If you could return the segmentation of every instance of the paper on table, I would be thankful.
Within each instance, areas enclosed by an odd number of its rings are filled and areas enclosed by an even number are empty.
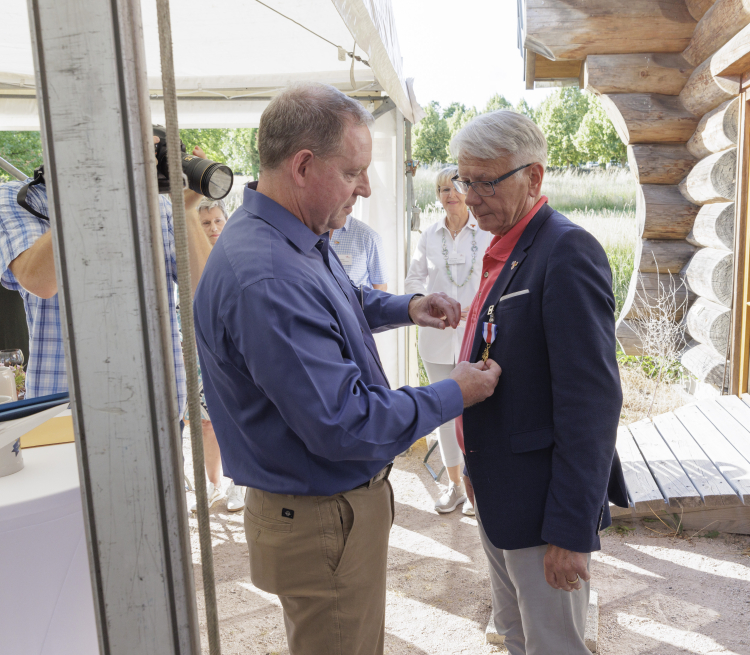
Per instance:
[[[16,440],[28,432],[41,425],[50,419],[58,416],[68,408],[70,402],[66,402],[38,413],[22,418],[0,423],[0,448]]]

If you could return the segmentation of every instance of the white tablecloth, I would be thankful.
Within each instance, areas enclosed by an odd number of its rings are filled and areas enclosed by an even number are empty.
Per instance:
[[[23,450],[25,468],[17,473],[0,479],[0,655],[99,655],[75,449],[74,443]]]

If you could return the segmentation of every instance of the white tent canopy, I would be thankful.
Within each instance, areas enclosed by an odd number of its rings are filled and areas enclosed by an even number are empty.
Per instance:
[[[403,79],[399,46],[389,0],[181,0],[170,3],[180,128],[257,127],[261,113],[278,90],[296,81],[317,81],[333,85],[362,102],[371,111],[379,114],[373,132],[373,161],[370,171],[372,197],[357,203],[354,214],[379,232],[385,244],[390,291],[402,293],[405,268],[404,155],[404,118],[415,123],[424,115],[414,98],[411,80]],[[6,0],[3,9],[3,38],[0,42],[0,130],[38,130],[39,120],[27,4],[25,0]],[[141,0],[143,27],[153,123],[165,123],[161,98],[161,74],[155,0]],[[394,331],[377,336],[383,363],[393,385],[406,384],[406,342]],[[388,112],[387,98],[397,109]]]
[[[171,6],[176,81],[180,100],[181,127],[255,127],[268,98],[280,88],[297,81],[318,81],[334,85],[346,93],[370,99],[388,95],[408,120],[415,123],[421,116],[421,110],[412,100],[401,70],[401,57],[389,0],[215,0],[208,2],[197,0],[180,0]],[[38,118],[34,104],[27,101],[35,95],[34,70],[26,4],[25,0],[9,0],[3,10],[3,38],[0,44],[0,130],[38,129]],[[160,63],[155,1],[143,0],[141,4],[149,84],[154,102],[152,112],[155,120],[164,120],[158,100],[161,90]],[[351,53],[365,61],[353,60]]]

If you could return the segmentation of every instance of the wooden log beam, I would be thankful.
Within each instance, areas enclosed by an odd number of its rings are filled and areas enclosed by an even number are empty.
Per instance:
[[[718,0],[705,14],[698,23],[688,45],[683,53],[687,61],[696,67],[703,62],[745,27],[750,23],[750,4],[745,0]]]
[[[698,161],[687,149],[684,144],[634,144],[627,147],[630,168],[636,179],[641,184],[679,184]]]
[[[736,157],[736,147],[722,152],[711,155],[699,161],[679,186],[680,191],[686,199],[695,204],[700,205],[708,203],[734,200],[735,195]]]
[[[682,352],[680,356],[680,363],[701,382],[709,383],[721,388],[723,384],[724,375],[725,359],[712,347],[694,340],[693,339]]]
[[[583,89],[598,94],[611,93],[658,93],[666,95],[678,95],[688,80],[694,67],[687,63],[681,53],[646,53],[636,54],[588,55],[583,67]]]
[[[696,251],[696,247],[684,240],[657,240],[643,239],[641,246],[641,256],[638,265],[638,270],[642,273],[654,273],[678,275],[688,262]],[[668,287],[669,280],[667,275],[666,283]]]
[[[679,52],[688,46],[696,23],[688,11],[684,0],[630,0],[614,4],[609,0],[578,0],[574,2],[555,0],[527,0],[525,20],[526,37],[524,47],[553,59],[583,60],[588,54],[602,54],[636,52]]]
[[[696,246],[713,248],[729,251],[733,250],[735,225],[735,205],[732,201],[724,203],[713,203],[705,205],[699,211],[692,229],[687,238],[688,242]]]
[[[677,186],[656,184],[644,184],[639,186],[636,197],[636,215],[641,236],[645,239],[685,239],[692,229],[699,207],[685,199]]]
[[[534,90],[536,57],[536,53],[526,49],[524,50],[525,57],[525,84],[527,90]]]
[[[670,278],[670,274],[654,273],[645,273],[636,271],[631,280],[628,296],[624,306],[622,315],[624,319],[629,320],[648,317],[649,308],[654,306],[665,297],[674,296],[675,313],[673,319],[680,322],[687,310],[696,299],[696,295],[689,291],[686,286],[679,277]]]
[[[740,90],[740,75],[724,76],[713,75],[712,68],[713,57],[709,57],[706,61],[696,67],[679,95],[684,107],[693,114],[699,117],[737,96]]]
[[[685,143],[694,133],[698,125],[699,119],[683,107],[679,97],[652,93],[638,93],[634,94],[605,94],[600,97],[606,112],[621,139],[626,145],[638,143]]]
[[[688,151],[699,160],[713,153],[722,151],[737,145],[739,131],[738,127],[739,107],[739,97],[722,104],[702,117],[694,133],[686,144]]]
[[[712,57],[712,74],[719,76],[731,76],[740,75],[750,69],[750,25],[747,25],[718,50]]]
[[[639,356],[643,355],[642,342],[636,328],[636,323],[632,320],[622,318],[617,322],[616,329],[616,337],[624,354],[631,356]]]
[[[712,346],[719,353],[726,353],[729,334],[730,320],[730,309],[725,307],[700,296],[692,305],[687,313],[686,325],[690,336],[698,342]]]
[[[715,2],[717,0],[686,0],[686,5],[690,14],[696,21],[700,20]]]
[[[696,251],[682,273],[691,291],[716,303],[729,307],[731,301],[733,265],[733,253],[711,248],[703,248]]]
[[[581,60],[551,60],[539,54],[531,54],[536,57],[535,65],[534,80],[548,81],[575,78],[579,78],[581,74],[583,63]]]

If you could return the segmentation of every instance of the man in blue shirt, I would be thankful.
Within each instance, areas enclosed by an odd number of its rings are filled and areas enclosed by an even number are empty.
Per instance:
[[[344,226],[338,229],[330,231],[330,245],[336,253],[345,271],[355,287],[364,286],[386,291],[388,278],[382,239],[376,231],[363,222],[349,215]]]
[[[291,655],[380,655],[383,651],[387,546],[393,515],[393,494],[387,478],[392,458],[418,439],[492,394],[501,371],[495,362],[459,365],[449,379],[427,387],[390,390],[371,332],[414,323],[440,329],[458,325],[461,307],[445,295],[395,296],[377,290],[353,288],[336,254],[329,248],[328,231],[342,227],[357,198],[371,195],[367,173],[371,158],[370,115],[359,103],[330,86],[300,85],[284,91],[271,101],[260,120],[259,136],[261,174],[256,189],[246,188],[242,207],[235,212],[209,257],[194,303],[197,339],[206,394],[226,471],[236,484],[248,487],[244,517],[253,585],[280,596]]]

